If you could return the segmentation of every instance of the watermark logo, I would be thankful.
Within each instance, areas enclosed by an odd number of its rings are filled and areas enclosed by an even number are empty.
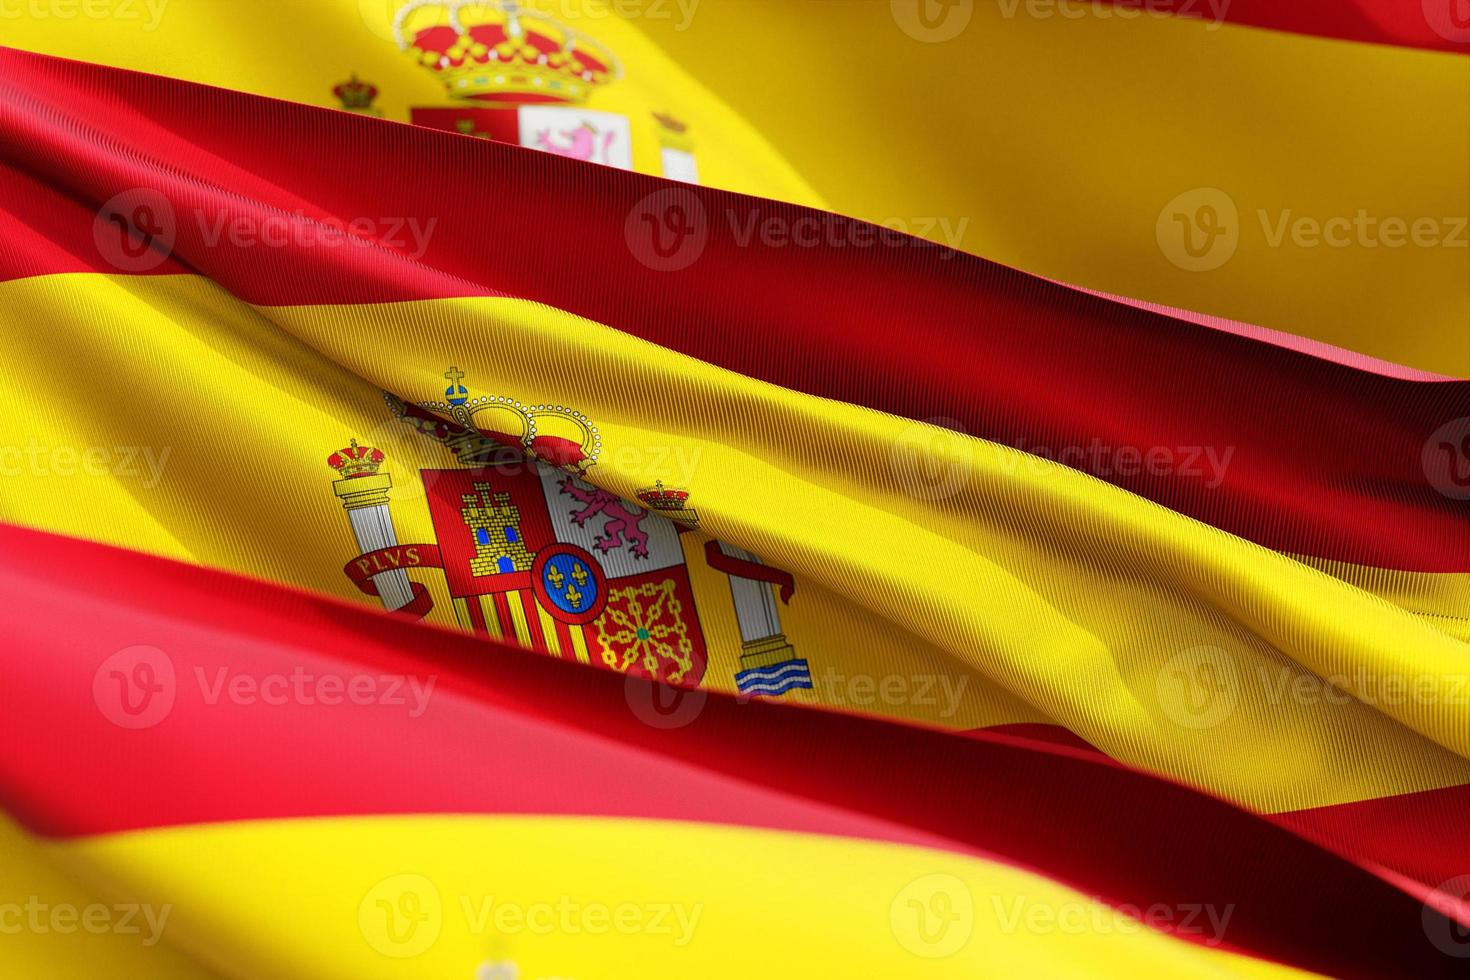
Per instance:
[[[96,21],[111,20],[126,24],[137,24],[144,33],[158,29],[169,0],[0,0],[0,21],[26,19],[71,22],[79,19]]]
[[[363,216],[344,218],[330,215],[312,216],[302,209],[243,211],[195,208],[180,216],[163,194],[150,188],[135,188],[114,196],[99,209],[94,219],[94,241],[101,257],[123,273],[142,273],[156,268],[168,259],[176,247],[181,220],[190,221],[204,247],[297,249],[388,248],[417,261],[426,254],[439,219],[408,216]]]
[[[958,711],[970,678],[944,674],[849,674],[829,667],[817,677],[815,685],[824,705],[870,709],[879,705],[889,708],[911,707],[932,709],[941,718],[952,718]]]
[[[222,211],[211,215],[202,210],[195,210],[194,217],[200,237],[206,247],[217,248],[223,242],[236,249],[261,248],[336,249],[346,247],[367,248],[384,247],[401,253],[413,260],[420,260],[426,254],[439,220],[436,216],[423,219],[411,216],[357,217],[348,219],[308,216],[303,209],[287,212],[245,213],[230,215]]]
[[[1011,476],[1021,473],[1034,477],[1052,477],[1065,472],[1059,466],[1087,473],[1124,487],[1140,480],[1198,481],[1206,490],[1216,490],[1224,483],[1235,452],[1235,446],[1148,446],[1114,445],[1097,438],[1058,447],[1036,444],[1021,436],[1008,444],[995,439],[972,438],[959,421],[942,416],[907,426],[890,445],[890,463],[902,490],[918,500],[946,500],[964,491],[972,478],[981,470]],[[982,455],[986,464],[982,467],[975,465]]]
[[[1431,485],[1444,496],[1457,500],[1470,500],[1470,417],[1463,417],[1447,423],[1433,433],[1423,446],[1421,460],[1424,472]]]
[[[1156,693],[1160,706],[1171,721],[1184,728],[1199,730],[1215,727],[1233,715],[1239,696],[1239,678],[1234,659],[1224,649],[1213,646],[1200,646],[1176,654],[1165,663],[1155,678]]]
[[[793,217],[784,213],[766,214],[757,208],[743,213],[729,208],[725,214],[736,247],[747,248],[756,242],[768,249],[825,247],[831,249],[907,248],[956,249],[961,245],[970,223],[970,218],[954,219],[942,216],[890,217],[871,222],[853,220],[831,213],[818,214],[800,213]],[[953,259],[955,251],[941,250],[938,257],[943,261]]]
[[[459,904],[466,930],[472,935],[521,936],[583,935],[598,936],[611,934],[661,937],[677,948],[684,948],[691,943],[703,912],[703,903],[627,901],[618,902],[586,901],[564,893],[554,899],[527,902],[508,900],[492,895],[459,895]]]
[[[212,707],[224,703],[240,706],[280,707],[290,705],[333,708],[341,706],[394,708],[404,710],[410,719],[419,719],[427,711],[437,680],[436,674],[422,679],[417,676],[361,673],[342,674],[330,673],[316,674],[299,665],[288,673],[274,672],[259,675],[233,671],[225,665],[210,671],[196,665],[192,673],[203,703]]]
[[[117,480],[136,480],[143,490],[152,490],[159,486],[173,447],[48,445],[32,441],[24,446],[0,446],[0,477],[15,477],[26,476],[40,478],[105,477]]]
[[[0,902],[0,935],[17,935],[27,933],[38,935],[73,935],[78,934],[136,936],[143,947],[154,947],[160,940],[173,907],[170,903],[158,907],[147,903],[128,903],[106,904],[98,902],[80,906],[70,903],[49,903],[32,894],[23,902]]]
[[[711,235],[728,227],[730,244],[737,248],[790,249],[931,249],[941,262],[956,258],[971,221],[940,216],[892,217],[872,222],[853,220],[839,215],[792,209],[769,212],[759,209],[724,208],[722,226],[717,212],[713,217],[695,192],[681,188],[663,188],[641,199],[629,213],[625,223],[625,241],[631,253],[645,266],[659,272],[679,272],[695,264],[707,249]]]
[[[1330,706],[1372,706],[1377,707],[1470,705],[1470,674],[1451,674],[1435,671],[1405,673],[1372,671],[1361,664],[1348,671],[1320,675],[1294,664],[1240,662],[1220,647],[1200,646],[1173,656],[1155,676],[1157,698],[1165,714],[1179,726],[1191,729],[1215,728],[1231,716],[1247,691],[1252,699],[1269,705]]]
[[[370,32],[382,41],[398,44],[393,26],[398,10],[404,6],[404,0],[358,0],[358,10],[361,21]]]
[[[1233,904],[1222,906],[1199,903],[1137,905],[1129,903],[1113,906],[1100,897],[1062,902],[1034,901],[1023,895],[1005,901],[998,895],[991,895],[991,905],[1001,931],[1006,934],[1023,932],[1035,935],[1133,935],[1154,931],[1194,937],[1204,945],[1214,947],[1221,944],[1235,909]]]
[[[94,219],[94,242],[100,255],[122,273],[141,273],[153,270],[167,261],[173,250],[177,234],[177,223],[172,205],[164,195],[150,188],[135,188],[115,195],[99,209]]]
[[[523,1],[522,6],[555,19],[563,24],[578,27],[589,32],[597,29],[597,23],[615,19],[671,22],[674,32],[685,32],[693,25],[701,0],[536,0],[535,4]],[[397,44],[398,39],[393,28],[395,17],[407,4],[407,0],[358,0],[359,15],[369,31],[380,39]],[[420,4],[445,18],[455,0],[443,0],[442,4]],[[463,4],[467,7],[509,8],[511,4],[506,0],[493,0],[484,4]],[[540,23],[539,19],[528,23],[531,27]],[[467,17],[464,26],[471,26]]]
[[[1216,270],[1228,262],[1236,252],[1240,238],[1240,219],[1236,204],[1230,196],[1218,188],[1200,187],[1181,193],[1167,203],[1160,212],[1156,224],[1156,235],[1158,246],[1169,261],[1185,271],[1200,272]]]
[[[937,417],[905,427],[890,446],[890,462],[900,485],[906,494],[916,499],[930,501],[949,499],[965,489],[974,463],[975,445],[960,421],[947,417]]]
[[[662,188],[642,198],[629,213],[625,223],[625,240],[634,257],[646,267],[659,272],[677,272],[687,269],[700,259],[707,246],[710,232],[707,212],[699,196],[685,188]]]
[[[519,967],[514,961],[488,961],[479,965],[474,980],[519,980]]]
[[[383,955],[395,958],[409,958],[421,955],[437,942],[443,926],[443,904],[439,891],[428,878],[417,874],[398,874],[380,881],[365,894],[359,905],[358,920],[360,931],[371,947]]]
[[[1236,450],[1234,446],[1219,447],[1204,445],[1174,446],[1153,446],[1111,445],[1094,436],[1086,445],[1076,444],[1056,448],[1031,444],[1025,438],[1018,438],[1012,446],[1025,454],[1027,459],[1052,461],[1120,485],[1141,477],[1165,478],[1198,481],[1206,489],[1213,490],[1222,486]]]
[[[119,650],[103,661],[94,674],[92,690],[94,702],[104,717],[121,728],[134,730],[150,728],[162,722],[172,712],[177,692],[176,674],[173,662],[165,652],[156,647],[139,645]]]
[[[974,904],[972,892],[964,881],[950,874],[932,874],[917,879],[905,886],[895,897],[890,907],[890,925],[896,939],[908,951],[919,957],[937,959],[954,955],[968,943],[974,931]]]
[[[974,0],[890,0],[891,13],[898,26],[910,37],[923,43],[940,43],[955,39],[966,30],[973,18],[975,5]]]
[[[1133,21],[1142,18],[1165,19],[1188,18],[1204,22],[1206,31],[1216,31],[1225,22],[1231,0],[1107,0],[1100,2],[1061,0],[998,0],[999,11],[1003,19],[1014,19],[1020,16],[1040,20],[1062,19],[1067,20],[1093,19]]]
[[[702,689],[688,689],[650,680],[629,673],[624,680],[624,699],[636,718],[651,728],[662,731],[671,731],[686,727],[694,722],[704,710],[709,695]]]
[[[1454,43],[1470,44],[1470,0],[1422,0],[1422,8],[1426,21],[1434,32],[1443,38]]]
[[[1421,921],[1426,935],[1437,949],[1449,956],[1464,959],[1470,959],[1470,927],[1464,923],[1470,922],[1470,874],[1458,876],[1441,883],[1426,898]]]
[[[112,654],[96,669],[92,686],[94,702],[105,718],[126,729],[155,727],[171,713],[181,695],[197,696],[199,705],[211,708],[224,704],[243,707],[382,708],[404,711],[410,719],[418,719],[427,712],[438,677],[363,673],[316,673],[299,664],[288,672],[248,673],[221,666],[210,669],[196,665],[188,675],[193,685],[182,683],[170,656],[154,646],[133,646]]]
[[[422,955],[437,943],[446,928],[473,936],[518,937],[634,935],[657,937],[681,949],[692,942],[703,912],[703,904],[661,901],[590,901],[568,894],[525,902],[490,894],[452,893],[446,897],[427,876],[402,872],[379,881],[361,899],[358,910],[359,929],[370,946],[386,956],[404,960]],[[514,977],[514,964],[485,964],[483,969],[511,970]]]
[[[1258,208],[1253,211],[1261,245],[1271,249],[1394,249],[1470,248],[1470,217],[1463,215],[1383,215],[1359,207],[1355,211],[1327,215],[1301,214],[1290,208],[1274,209]],[[1194,273],[1217,270],[1232,259],[1248,229],[1233,198],[1217,188],[1197,188],[1178,195],[1161,210],[1156,226],[1157,243],[1163,255],[1177,267]]]

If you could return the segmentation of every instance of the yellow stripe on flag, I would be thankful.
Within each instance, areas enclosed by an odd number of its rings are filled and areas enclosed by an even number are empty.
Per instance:
[[[365,599],[338,572],[356,546],[322,460],[351,437],[384,450],[394,482],[391,505],[401,542],[435,540],[417,471],[455,465],[447,450],[391,417],[379,389],[432,397],[447,365],[458,364],[475,392],[576,407],[597,424],[604,451],[590,478],[621,496],[675,475],[690,488],[704,530],[798,576],[797,597],[781,610],[783,631],[810,667],[815,688],[792,698],[923,719],[961,729],[1021,720],[1058,722],[1118,759],[1194,783],[1268,813],[1470,782],[1470,707],[1462,703],[1467,646],[1423,617],[1301,562],[1242,541],[1075,471],[948,431],[755,382],[538,304],[500,298],[253,310],[200,278],[70,275],[0,284],[5,310],[33,328],[6,336],[8,413],[0,417],[0,445],[36,444],[48,472],[25,466],[8,483],[0,518]],[[728,621],[712,634],[708,686],[731,690],[740,647]],[[729,583],[695,561],[696,605],[728,618]],[[55,467],[78,448],[106,448],[114,465],[94,473]],[[56,393],[57,364],[88,380],[87,413]],[[168,462],[154,475],[121,467],[124,447],[148,447]],[[955,700],[918,704],[916,678],[952,690]],[[896,682],[907,697],[873,698]],[[1357,700],[1322,685],[1335,677]]]
[[[43,978],[146,977],[150,980],[218,980],[235,974],[210,968],[206,955],[196,958],[180,947],[170,929],[175,905],[165,898],[145,909],[120,894],[114,885],[90,880],[86,874],[78,874],[75,860],[22,830],[8,816],[0,815],[0,862],[5,869],[0,881],[0,959],[5,977]]]
[[[57,859],[116,883],[135,902],[173,904],[169,939],[208,950],[236,976],[469,978],[498,967],[508,976],[611,980],[633,976],[722,978],[781,977],[1302,977],[1297,971],[1211,947],[1229,939],[1229,908],[1200,919],[1199,945],[1169,938],[1081,893],[1003,864],[904,846],[739,828],[625,819],[425,816],[256,821],[144,831],[44,845]]]

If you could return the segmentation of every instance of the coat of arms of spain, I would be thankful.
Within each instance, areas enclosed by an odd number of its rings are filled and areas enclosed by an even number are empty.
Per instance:
[[[409,569],[441,568],[461,629],[569,659],[680,686],[698,686],[704,678],[709,656],[682,538],[699,527],[688,489],[656,483],[637,492],[634,504],[583,479],[603,452],[598,426],[574,408],[555,404],[527,404],[507,396],[471,394],[459,369],[449,369],[443,398],[411,404],[385,393],[393,417],[441,446],[454,466],[419,471],[436,539],[435,543],[399,544],[390,509],[391,480],[383,451],[353,441],[327,458],[340,477],[332,486],[345,507],[360,554],[343,569],[363,592],[379,597],[386,609],[422,618],[433,608],[426,586],[409,578]],[[789,602],[795,587],[791,576],[737,547],[708,539],[702,551],[708,565],[727,575],[742,642],[736,689],[747,696],[775,697],[811,685],[808,663],[798,656],[783,631],[776,593]]]

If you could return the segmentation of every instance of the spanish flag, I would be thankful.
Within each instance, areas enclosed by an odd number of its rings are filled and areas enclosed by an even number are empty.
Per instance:
[[[5,683],[0,761],[0,976],[601,979],[722,977],[1463,976],[1470,959],[1470,577],[1470,237],[1470,34],[1454,4],[1171,2],[588,0],[325,0],[289,5],[167,0],[0,0],[9,48],[0,49],[0,655]]]

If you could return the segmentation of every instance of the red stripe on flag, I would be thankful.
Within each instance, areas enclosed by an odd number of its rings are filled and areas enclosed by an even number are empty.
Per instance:
[[[132,73],[6,51],[0,55],[0,160],[40,175],[77,225],[72,245],[0,268],[0,277],[35,274],[38,262],[58,262],[54,271],[85,269],[91,210],[128,188],[157,188],[178,216],[174,255],[246,299],[263,304],[366,302],[506,293],[547,303],[743,374],[793,389],[944,425],[1062,462],[1277,551],[1407,571],[1470,572],[1470,530],[1461,501],[1435,488],[1425,470],[1439,432],[1470,415],[1470,383],[1396,379],[1050,283],[951,250],[821,212],[668,182],[513,147]],[[223,220],[280,221],[309,230],[361,215],[411,215],[438,222],[422,256],[409,260],[389,245],[236,249],[210,244],[203,232]],[[763,216],[835,227],[842,240],[873,240],[871,248],[777,248],[732,232]],[[692,264],[666,272],[637,218],[649,210],[700,217]],[[434,176],[433,181],[404,180],[405,169]],[[575,229],[576,249],[566,249],[566,229]]]
[[[0,526],[0,631],[8,638],[0,653],[7,689],[0,739],[24,749],[0,755],[0,801],[27,826],[46,834],[71,836],[191,823],[312,815],[434,812],[583,814],[702,821],[887,840],[1001,857],[1123,906],[1231,906],[1230,943],[1252,953],[1337,976],[1454,976],[1460,966],[1425,940],[1422,903],[1373,871],[1371,854],[1347,860],[1257,816],[1181,786],[1125,768],[1092,752],[991,733],[968,738],[863,718],[699,694],[660,714],[648,684],[265,583],[96,545]],[[328,704],[323,677],[337,693],[406,677],[436,684],[422,711],[384,699]],[[282,704],[250,696],[277,677],[305,679]],[[1417,830],[1398,843],[1414,848]]]
[[[1172,14],[1211,22],[1265,28],[1325,38],[1462,53],[1470,52],[1470,7],[1461,0],[1096,0],[1119,9],[1120,16],[1144,17],[1151,13]]]
[[[462,600],[466,606],[471,624],[475,633],[487,636],[491,635],[486,623],[479,596],[471,596]]]
[[[568,625],[560,620],[555,620],[555,630],[561,658],[570,661],[576,661],[577,657],[571,641],[571,631]],[[580,631],[583,627],[579,626],[576,628]]]
[[[497,593],[493,595],[493,599],[500,631],[499,636],[512,645],[516,642],[513,622],[511,618],[509,602],[505,593]]]

